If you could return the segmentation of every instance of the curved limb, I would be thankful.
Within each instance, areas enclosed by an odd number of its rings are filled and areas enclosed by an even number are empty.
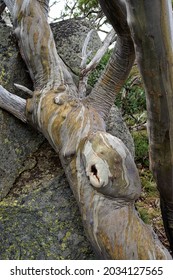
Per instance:
[[[28,68],[31,77],[34,83],[35,90],[40,90],[44,88],[50,89],[57,88],[61,85],[65,84],[69,86],[69,94],[76,95],[77,90],[70,73],[61,59],[57,54],[53,37],[51,30],[47,21],[48,0],[42,1],[33,0],[31,1],[24,1],[4,0],[12,15],[15,28],[15,33],[18,38],[21,54]]]
[[[86,98],[86,102],[93,104],[93,107],[106,119],[109,113],[111,107],[114,103],[115,99],[115,95],[119,92],[124,83],[127,78],[132,66],[134,62],[135,56],[134,47],[129,28],[127,23],[126,16],[126,9],[122,1],[118,0],[119,1],[110,1],[100,0],[100,3],[103,10],[108,19],[111,23],[117,34],[117,39],[115,47],[113,53],[107,66],[103,74],[98,81],[88,98]]]
[[[35,90],[40,90],[46,87],[48,91],[50,89],[57,88],[64,83],[64,79],[59,58],[56,52],[56,49],[52,33],[49,26],[45,15],[42,11],[42,7],[40,5],[38,1],[30,0],[32,1],[16,1],[14,6],[13,13],[15,29],[15,33],[18,39],[19,44],[21,51],[22,56],[27,65],[31,77],[34,83]],[[29,36],[26,35],[29,34]]]

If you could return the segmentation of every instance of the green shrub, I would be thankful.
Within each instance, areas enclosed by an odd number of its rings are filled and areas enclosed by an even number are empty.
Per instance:
[[[140,216],[140,217],[143,221],[144,223],[149,224],[150,222],[150,217],[148,213],[148,210],[142,207],[139,207],[138,205],[138,212]]]
[[[132,133],[133,139],[134,139],[135,149],[135,161],[138,163],[142,164],[142,166],[147,167],[149,167],[149,153],[148,155],[149,146],[147,132],[142,130],[143,131],[136,131]]]
[[[115,103],[121,110],[123,115],[133,116],[135,114],[143,112],[146,108],[146,100],[145,93],[141,79],[139,72],[136,65],[134,65],[126,82],[119,93],[117,94],[116,98]]]

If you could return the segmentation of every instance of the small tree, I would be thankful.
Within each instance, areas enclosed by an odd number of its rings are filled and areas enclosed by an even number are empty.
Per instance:
[[[151,8],[154,2],[155,20],[159,20],[163,23],[165,33],[157,35],[157,28],[153,26],[154,36],[166,45],[159,50],[170,55],[171,51],[169,40],[169,24],[170,13],[166,17],[158,18],[164,7],[168,13],[170,6],[161,1],[145,1],[145,5],[138,5],[133,1],[109,1],[99,0],[102,8],[117,34],[117,41],[109,63],[89,96],[85,97],[85,91],[83,87],[77,88],[69,72],[57,53],[52,33],[47,21],[49,0],[39,1],[33,0],[23,1],[3,0],[13,16],[13,23],[21,54],[29,70],[34,86],[31,98],[25,100],[10,93],[0,86],[0,107],[10,112],[23,121],[32,125],[43,133],[59,156],[71,188],[78,203],[87,235],[94,249],[100,258],[115,259],[167,259],[171,258],[168,252],[159,241],[152,230],[142,222],[135,209],[134,202],[140,195],[141,188],[138,173],[132,157],[130,153],[121,140],[105,132],[105,123],[116,94],[120,90],[126,79],[133,64],[135,57],[134,44],[139,57],[148,46],[143,45],[141,40],[144,36],[146,28],[150,26],[151,18],[147,21],[145,16],[141,17],[140,12],[150,14]],[[168,194],[163,197],[163,206],[169,208],[172,202],[172,180],[165,177],[172,174],[171,159],[171,150],[169,131],[171,115],[171,97],[168,92],[171,88],[170,70],[168,66],[166,76],[160,74],[165,82],[161,84],[161,89],[166,85],[166,91],[169,95],[170,101],[164,97],[163,109],[166,116],[164,129],[168,145],[164,146],[167,157],[166,161],[161,161],[163,169],[158,169],[160,162],[163,157],[163,148],[159,155],[159,162],[152,160],[154,173],[160,172],[160,176],[164,174],[163,179],[169,181],[168,188]],[[150,61],[155,58],[154,50],[150,58],[148,48],[147,55],[139,64],[145,79],[145,63],[148,67]],[[154,137],[156,131],[151,127],[151,150],[156,159],[156,152],[159,148]],[[169,233],[171,232],[171,211],[165,211],[166,221],[170,222],[167,228]],[[165,92],[159,92],[154,101],[158,103],[157,112],[160,107],[159,96]],[[146,83],[147,90],[150,96],[155,94],[150,89]],[[154,105],[149,110],[149,114],[155,114]],[[161,113],[156,120],[158,127],[160,124]],[[143,30],[139,29],[143,23],[147,24]],[[146,40],[153,42],[152,34]],[[138,19],[141,24],[135,25]],[[155,79],[159,84],[159,76]],[[166,36],[166,42],[162,39]],[[85,55],[82,62],[85,62]],[[152,72],[152,77],[156,72]],[[166,106],[168,101],[170,106]]]

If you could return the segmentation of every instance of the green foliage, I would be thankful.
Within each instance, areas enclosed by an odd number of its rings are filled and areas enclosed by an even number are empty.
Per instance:
[[[61,14],[61,16],[60,18],[64,20],[66,19],[73,18],[84,18],[89,20],[92,26],[93,25],[94,25],[96,29],[100,29],[101,26],[105,23],[107,23],[107,20],[99,4],[99,1],[97,0],[66,0],[65,3],[64,10]]]
[[[108,50],[102,58],[99,64],[93,72],[92,70],[92,72],[89,76],[88,80],[88,84],[93,87],[94,87],[95,84],[101,75],[102,71],[105,69],[106,65],[107,64],[112,52],[112,50]]]
[[[86,17],[89,19],[92,19],[96,17],[96,15],[101,11],[98,0],[66,0],[65,2],[65,6],[64,11],[62,14],[63,19],[64,18]]]
[[[145,93],[141,80],[139,73],[136,67],[137,66],[134,66],[126,82],[121,91],[117,95],[115,103],[117,107],[121,108],[122,114],[130,116],[135,119],[135,114],[137,114],[142,113],[145,109],[146,111],[146,100]]]
[[[134,139],[135,149],[135,159],[136,163],[140,163],[141,165],[145,167],[149,167],[149,157],[148,152],[149,148],[147,132],[142,130],[143,131],[136,131],[132,133],[133,139]]]
[[[140,198],[135,204],[142,220],[146,223],[148,224],[152,224],[154,220],[155,227],[159,227],[159,228],[163,227],[160,210],[159,203],[159,193],[157,189],[156,184],[151,173],[147,168],[143,169],[139,170],[142,187],[142,193]]]
[[[78,9],[83,12],[83,14],[89,13],[91,10],[91,9],[95,10],[93,9],[98,9],[99,5],[98,0],[79,0],[77,1],[78,3]]]
[[[142,207],[138,207],[138,212],[140,216],[140,217],[143,221],[144,223],[149,224],[150,222],[150,215],[149,217],[148,210],[147,209]]]
[[[144,170],[146,171],[141,172],[140,177],[143,188],[143,192],[145,192],[146,193],[148,197],[158,197],[158,192],[155,181],[154,181],[152,173],[147,169]]]

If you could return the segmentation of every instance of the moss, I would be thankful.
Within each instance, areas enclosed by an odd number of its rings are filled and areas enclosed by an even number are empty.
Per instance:
[[[141,178],[142,190],[141,196],[137,202],[136,203],[136,207],[138,211],[141,218],[145,223],[150,224],[157,228],[162,228],[163,230],[163,225],[161,215],[159,200],[159,193],[157,189],[157,187],[152,174],[147,168],[139,169],[140,177]]]
[[[16,154],[20,155],[22,152],[20,149],[16,148],[15,149]]]
[[[11,57],[13,56],[13,50],[10,46],[5,52],[4,50],[3,57],[0,57],[1,58],[0,61],[0,84],[4,86],[8,85],[8,84],[10,80],[10,75],[8,71],[7,70],[7,60]]]
[[[5,78],[6,74],[5,73],[5,69],[3,68],[1,68],[0,75],[0,84],[1,84],[5,85],[6,83],[5,82]]]

